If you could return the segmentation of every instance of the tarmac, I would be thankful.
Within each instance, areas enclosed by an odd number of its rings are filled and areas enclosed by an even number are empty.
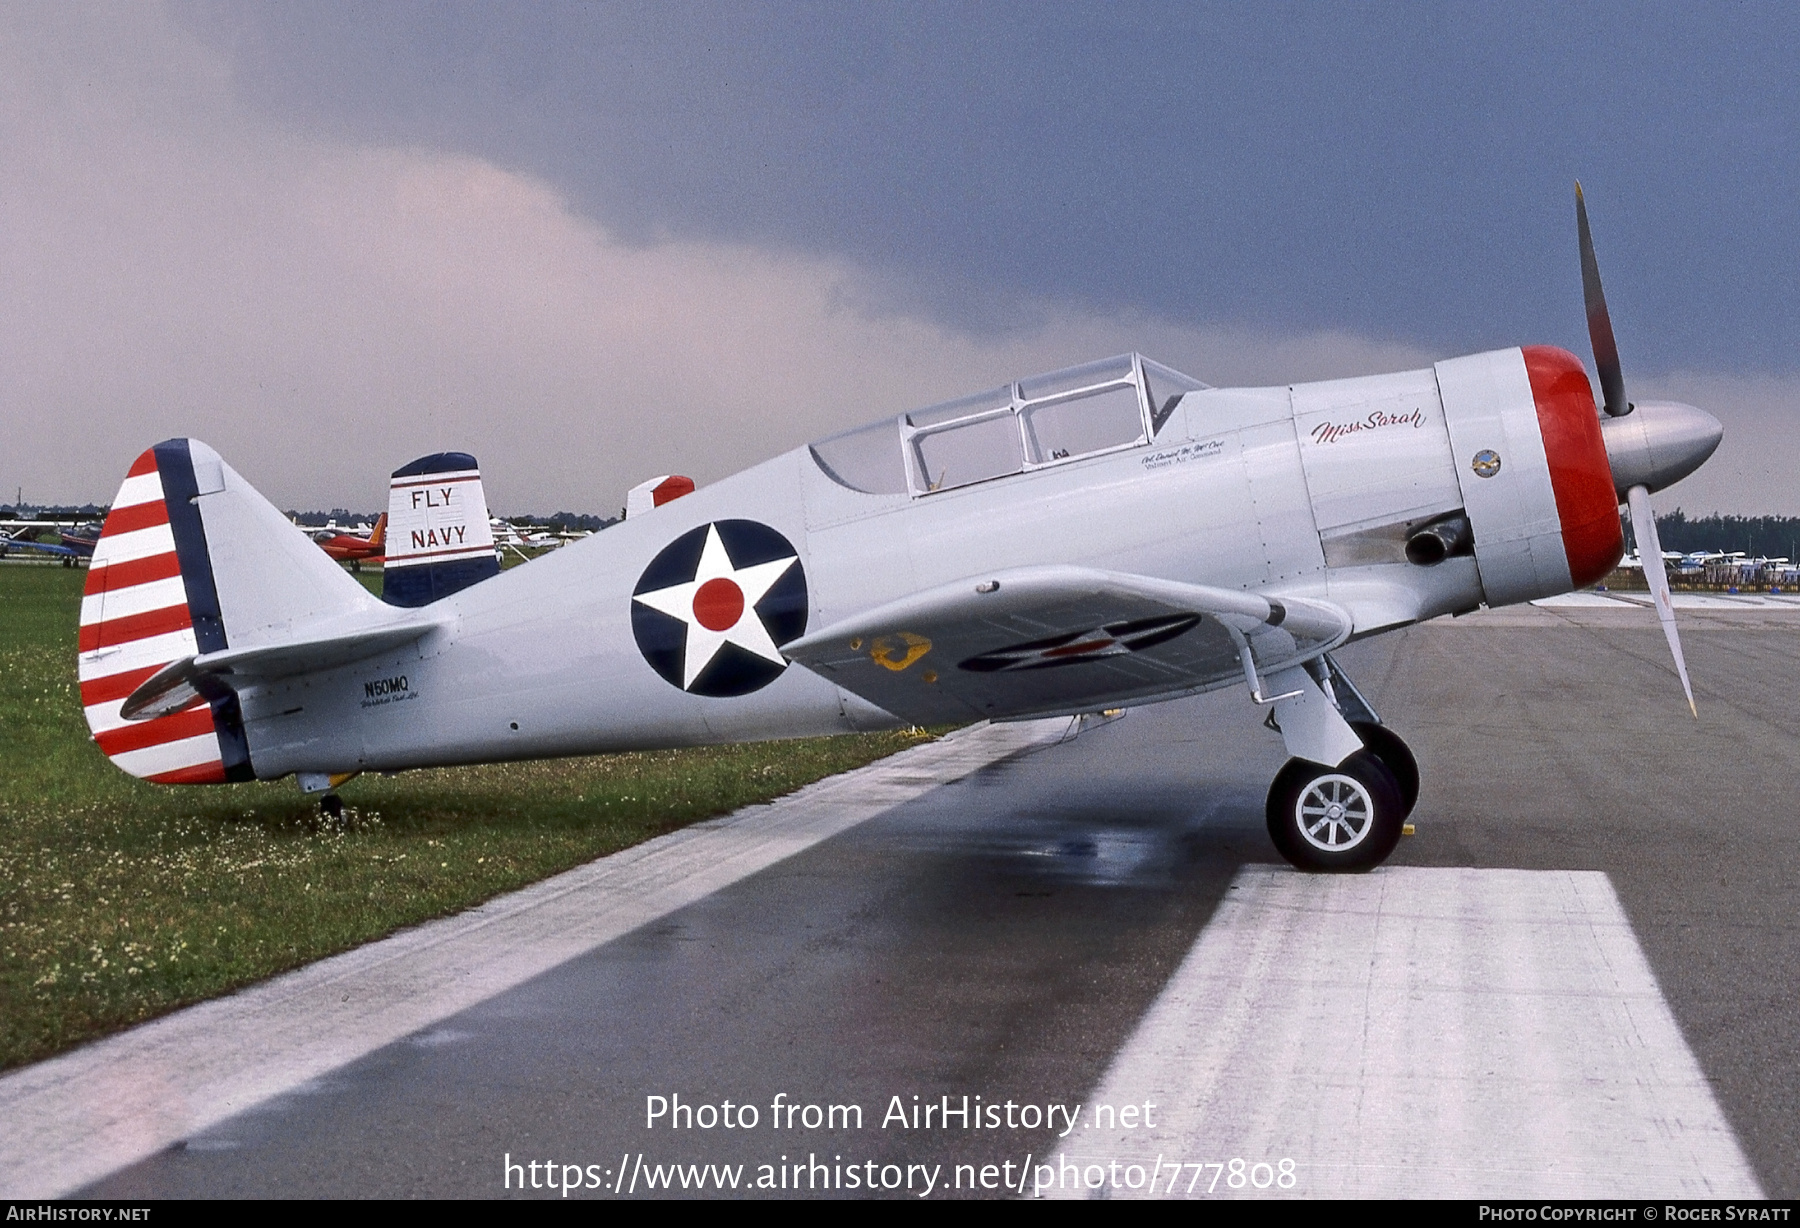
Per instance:
[[[1568,600],[1437,621],[1348,647],[1338,660],[1417,754],[1424,779],[1412,837],[1374,874],[1306,877],[1279,864],[1263,828],[1263,795],[1285,752],[1238,689],[1140,710],[1067,739],[1066,721],[976,730],[767,807],[628,852],[487,906],[0,1078],[0,1189],[14,1197],[620,1197],[749,1195],[1078,1196],[1793,1197],[1800,1188],[1800,1052],[1797,788],[1800,603],[1762,601],[1685,607],[1681,624],[1700,717],[1690,718],[1652,610]]]

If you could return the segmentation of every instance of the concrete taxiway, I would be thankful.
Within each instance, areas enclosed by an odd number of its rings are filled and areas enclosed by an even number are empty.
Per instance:
[[[731,1175],[749,1193],[765,1170],[787,1189],[951,1195],[1164,1193],[1179,1162],[1179,1192],[1537,1196],[1792,1196],[1800,1187],[1796,904],[1800,715],[1789,694],[1800,659],[1800,611],[1770,604],[1682,611],[1701,720],[1690,718],[1650,611],[1566,603],[1444,620],[1351,647],[1339,659],[1418,754],[1425,777],[1413,837],[1373,876],[1316,879],[1279,868],[1262,829],[1262,795],[1284,752],[1237,691],[1137,711],[1067,742],[1031,729],[906,794],[877,799],[845,822],[814,811],[814,837],[752,855],[727,874],[689,845],[694,881],[608,923],[577,915],[520,938],[515,972],[457,991],[417,985],[408,1013],[351,1012],[308,1034],[341,1037],[276,1081],[191,1092],[185,1066],[111,1065],[112,1115],[47,1147],[98,1196],[545,1196],[546,1169],[590,1195],[709,1193]],[[77,1109],[104,1084],[46,1079],[92,1058],[98,1047],[0,1079],[0,1105],[34,1077],[38,1104]],[[646,1119],[677,1096],[688,1106],[756,1106],[755,1126]],[[285,1021],[232,1010],[215,1043],[250,1053]],[[30,1143],[9,1123],[8,1182],[31,1170]],[[135,1148],[148,1156],[102,1177],[95,1159]]]

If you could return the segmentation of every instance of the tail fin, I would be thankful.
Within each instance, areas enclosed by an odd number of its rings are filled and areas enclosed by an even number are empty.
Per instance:
[[[391,479],[382,599],[392,605],[414,607],[426,605],[497,574],[500,569],[477,462],[470,454],[449,452],[423,457],[393,472]]]
[[[227,692],[154,720],[125,721],[118,710],[135,688],[170,663],[197,654],[280,642],[302,627],[339,624],[358,614],[381,611],[380,605],[202,442],[175,438],[148,449],[132,463],[96,544],[82,603],[78,655],[82,704],[94,740],[117,766],[135,776],[163,783],[213,783],[254,778],[237,697]]]
[[[370,539],[370,545],[381,547],[385,546],[386,536],[386,530],[389,513],[383,512],[378,518],[373,528]]]
[[[628,492],[625,513],[627,519],[642,515],[664,504],[694,492],[697,486],[692,479],[679,475],[663,475],[638,484]]]

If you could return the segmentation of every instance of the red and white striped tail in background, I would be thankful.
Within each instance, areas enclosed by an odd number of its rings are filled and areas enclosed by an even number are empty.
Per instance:
[[[144,721],[125,721],[119,714],[123,701],[159,668],[198,651],[155,448],[137,457],[117,495],[94,553],[81,606],[78,669],[82,703],[93,739],[115,765],[134,776],[162,783],[218,783],[227,780],[220,742],[211,708],[203,698],[181,712]]]

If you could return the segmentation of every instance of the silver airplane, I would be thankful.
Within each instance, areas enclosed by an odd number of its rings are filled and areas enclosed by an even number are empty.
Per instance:
[[[1648,557],[1661,556],[1648,494],[1692,473],[1717,447],[1721,424],[1691,405],[1628,403],[1578,187],[1578,225],[1589,325],[1605,403],[1599,412],[1580,359],[1553,347],[1503,348],[1396,374],[1263,388],[1214,388],[1134,353],[1026,379],[824,439],[652,508],[522,567],[498,574],[471,456],[424,457],[396,473],[393,538],[409,542],[408,601],[384,604],[351,579],[203,442],[177,438],[151,447],[129,468],[96,550],[81,613],[79,678],[92,737],[120,769],[154,781],[197,784],[293,776],[335,808],[337,784],[357,772],[1101,711],[1241,685],[1293,756],[1270,787],[1266,819],[1276,849],[1307,871],[1365,870],[1391,854],[1418,793],[1417,765],[1331,656],[1340,645],[1435,617],[1563,593],[1602,578],[1623,555],[1619,503],[1627,502]],[[1650,579],[1690,705],[1692,700],[1661,568]]]

